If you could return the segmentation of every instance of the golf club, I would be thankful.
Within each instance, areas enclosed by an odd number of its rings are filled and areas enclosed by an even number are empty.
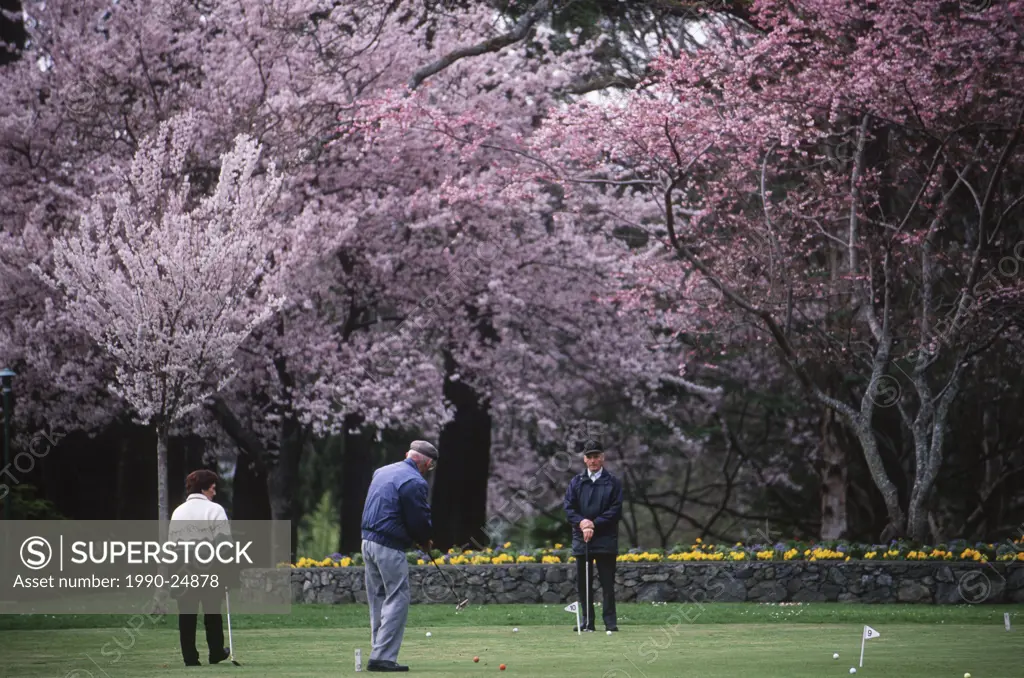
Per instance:
[[[419,547],[421,552],[435,567],[445,580],[448,585],[449,589],[455,598],[461,601],[456,605],[456,610],[459,611],[466,607],[469,602],[468,598],[461,599],[463,598],[456,592],[452,583],[447,577],[434,560],[426,551]]]
[[[590,571],[589,546],[589,542],[585,541],[585,568],[586,590],[586,608],[584,620],[585,620],[585,628],[589,630],[590,622],[591,605],[590,602],[591,593],[589,573]]]
[[[225,590],[226,611],[228,632],[229,646],[229,659],[234,666],[242,666],[239,662],[235,660],[233,649],[233,640],[231,627],[230,604],[229,591],[226,587]]]

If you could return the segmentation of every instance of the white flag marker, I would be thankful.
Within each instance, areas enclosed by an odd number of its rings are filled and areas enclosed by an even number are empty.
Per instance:
[[[861,650],[859,666],[863,668],[863,663],[864,647],[866,640],[880,636],[880,633],[869,626],[865,625],[863,629]]]
[[[577,627],[578,635],[581,635],[582,632],[580,626],[580,616],[579,605],[578,601],[572,603],[563,609],[567,612],[575,612],[577,621]]]
[[[1010,617],[1009,613],[1004,613],[1004,622],[1006,632],[1011,630],[1011,626]]]

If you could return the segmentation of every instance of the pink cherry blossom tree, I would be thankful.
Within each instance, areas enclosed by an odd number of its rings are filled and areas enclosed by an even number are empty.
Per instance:
[[[750,27],[710,26],[706,49],[658,61],[655,75],[617,106],[576,105],[550,119],[546,131],[533,139],[533,151],[550,164],[541,174],[562,183],[582,201],[596,185],[642,192],[657,215],[640,214],[628,222],[657,239],[648,259],[648,283],[630,298],[688,323],[686,300],[698,300],[705,309],[700,321],[718,329],[720,342],[736,345],[734,313],[743,313],[754,330],[741,333],[745,340],[771,345],[810,398],[837,413],[854,434],[889,513],[889,533],[927,539],[932,492],[942,462],[948,418],[966,372],[997,339],[1020,339],[1012,311],[1024,293],[1020,277],[996,276],[998,263],[1012,259],[1020,235],[1012,227],[1024,201],[1017,176],[1024,158],[1019,142],[1022,111],[1019,54],[1021,3],[1010,1],[983,9],[941,2],[881,2],[855,7],[834,0],[760,1],[753,4]],[[887,408],[894,407],[914,453],[913,472],[903,497],[883,461],[877,424]]]
[[[277,245],[277,226],[267,217],[282,181],[272,165],[264,171],[260,166],[260,145],[253,139],[239,135],[232,149],[221,157],[219,177],[211,194],[196,196],[188,176],[188,162],[198,119],[187,114],[162,124],[156,134],[142,142],[119,191],[95,196],[77,231],[55,239],[53,273],[36,272],[63,294],[65,318],[88,333],[113,359],[116,373],[110,390],[130,405],[139,422],[154,425],[157,435],[159,518],[168,519],[167,438],[171,426],[232,379],[237,349],[255,329],[272,315],[282,301],[261,291],[270,269],[270,257]]]

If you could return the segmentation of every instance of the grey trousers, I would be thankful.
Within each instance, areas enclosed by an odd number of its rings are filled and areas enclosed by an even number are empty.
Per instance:
[[[409,579],[409,568],[405,553],[370,541],[362,540],[362,553],[365,565],[365,582],[370,614],[372,651],[369,659],[396,661],[404,635],[411,597]]]

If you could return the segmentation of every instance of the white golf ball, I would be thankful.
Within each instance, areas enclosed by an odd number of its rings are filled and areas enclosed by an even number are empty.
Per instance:
[[[851,667],[850,669],[850,673],[853,674],[857,673],[856,672],[856,668],[855,667]]]
[[[608,635],[612,635],[612,631],[611,630],[607,630],[609,631],[606,631],[607,636]]]
[[[971,674],[968,672],[964,674],[964,678],[971,678]]]
[[[431,637],[432,635],[432,633],[430,632],[426,632],[426,637]]]
[[[513,632],[516,633],[520,630],[516,627],[514,629],[513,627]]]
[[[833,659],[836,660],[839,658],[839,654],[838,653],[834,653],[833,655]]]

